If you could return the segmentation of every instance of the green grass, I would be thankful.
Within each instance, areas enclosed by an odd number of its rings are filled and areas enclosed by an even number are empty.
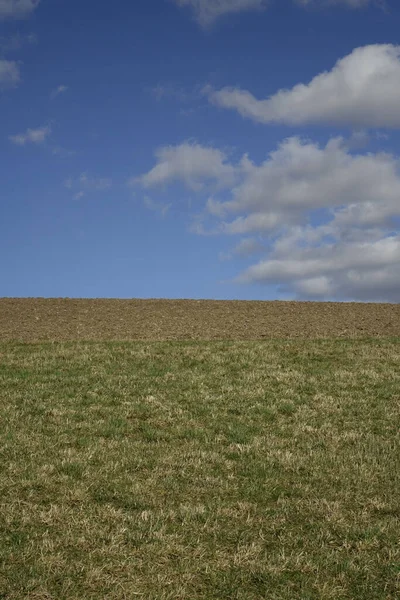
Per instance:
[[[400,599],[400,339],[372,340],[344,340],[189,343],[88,343],[0,344],[0,598],[11,600],[187,599],[288,600],[391,600]]]

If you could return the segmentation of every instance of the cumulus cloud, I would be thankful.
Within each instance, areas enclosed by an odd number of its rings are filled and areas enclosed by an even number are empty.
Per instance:
[[[235,170],[233,166],[227,162],[227,157],[225,153],[219,150],[194,143],[186,142],[177,146],[170,146],[161,148],[156,152],[157,164],[147,173],[138,178],[130,179],[130,185],[140,184],[146,188],[161,186],[176,181],[184,183],[189,189],[196,190],[203,188],[206,183],[213,182],[220,186],[229,186],[234,182]]]
[[[268,258],[252,266],[236,279],[243,283],[257,282],[262,283],[273,283],[281,286],[282,291],[295,292],[298,297],[306,297],[314,299],[341,298],[359,300],[398,302],[400,297],[400,235],[395,234],[376,240],[367,240],[351,242],[337,242],[323,246],[302,248],[294,244],[289,254],[275,250]]]
[[[29,143],[36,144],[42,144],[51,133],[51,127],[48,125],[34,129],[27,129],[26,132],[14,135],[9,136],[9,140],[13,143],[20,146],[24,146]]]
[[[7,88],[16,87],[20,81],[20,72],[19,68],[18,63],[14,61],[4,60],[0,60],[0,88]]]
[[[0,20],[10,18],[18,19],[27,17],[36,9],[40,2],[40,0],[0,0]]]
[[[200,184],[214,177],[217,183],[220,172],[223,183],[206,202],[202,218],[198,217],[193,231],[200,234],[243,236],[231,253],[222,255],[223,259],[240,256],[250,259],[253,253],[263,251],[263,260],[251,266],[236,279],[243,283],[261,283],[281,286],[282,292],[296,295],[300,298],[323,299],[384,300],[391,301],[400,299],[400,158],[386,153],[356,153],[350,149],[348,141],[339,137],[330,139],[324,146],[295,136],[285,140],[259,164],[253,163],[247,155],[234,164],[222,153],[218,171],[213,162],[201,162],[202,169],[196,171],[196,188],[203,191]],[[186,184],[187,171],[166,170],[152,181],[166,183],[179,180]],[[232,182],[227,189],[223,174],[227,168]],[[144,186],[148,185],[147,175],[135,180]],[[262,244],[249,235],[262,235]]]
[[[325,147],[298,137],[291,137],[282,142],[277,150],[273,151],[261,165],[256,165],[247,159],[246,168],[240,184],[233,188],[231,198],[225,202],[209,201],[208,208],[213,214],[226,215],[237,213],[245,213],[247,217],[241,217],[240,232],[272,228],[276,227],[280,219],[283,223],[288,219],[300,220],[305,210],[330,209],[336,207],[340,215],[341,206],[352,207],[359,206],[361,201],[363,207],[371,206],[367,222],[380,221],[398,210],[400,194],[399,160],[385,153],[375,154],[352,154],[348,151],[345,141],[340,137],[330,139]],[[346,217],[350,223],[350,214],[355,214],[353,207]],[[228,229],[235,226],[236,221],[227,225]],[[372,207],[376,207],[376,215],[373,211]],[[383,204],[386,210],[381,212]]]
[[[350,54],[338,61],[332,70],[319,74],[307,84],[300,83],[288,90],[284,89],[264,100],[256,99],[249,91],[227,87],[217,91],[207,86],[204,90],[212,103],[221,107],[238,111],[241,115],[262,123],[282,123],[292,125],[317,124],[344,125],[356,128],[370,127],[395,128],[400,127],[400,46],[389,44],[377,44],[357,48]]]
[[[214,23],[218,18],[228,14],[232,14],[252,10],[262,10],[267,4],[269,0],[173,0],[179,7],[190,7],[194,12],[197,22],[203,27],[207,27]]]

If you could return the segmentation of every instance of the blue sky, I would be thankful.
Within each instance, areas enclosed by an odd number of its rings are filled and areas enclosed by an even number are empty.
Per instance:
[[[400,302],[400,48],[400,5],[394,0],[212,0],[124,0],[88,2],[75,0],[0,0],[0,35],[1,177],[0,200],[0,297],[102,297],[341,300]]]

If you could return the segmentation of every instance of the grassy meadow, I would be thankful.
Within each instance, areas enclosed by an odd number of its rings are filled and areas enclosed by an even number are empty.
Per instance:
[[[399,600],[400,591],[400,338],[367,339],[338,339],[201,342],[112,342],[0,343],[0,598],[10,600],[184,600],[351,600]]]

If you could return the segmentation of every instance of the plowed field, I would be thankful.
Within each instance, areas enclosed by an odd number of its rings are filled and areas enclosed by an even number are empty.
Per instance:
[[[0,340],[40,341],[45,340],[65,341],[72,340],[255,340],[270,338],[378,337],[387,336],[400,336],[400,304],[329,303],[278,301],[270,301],[150,300],[55,299],[0,299]]]

